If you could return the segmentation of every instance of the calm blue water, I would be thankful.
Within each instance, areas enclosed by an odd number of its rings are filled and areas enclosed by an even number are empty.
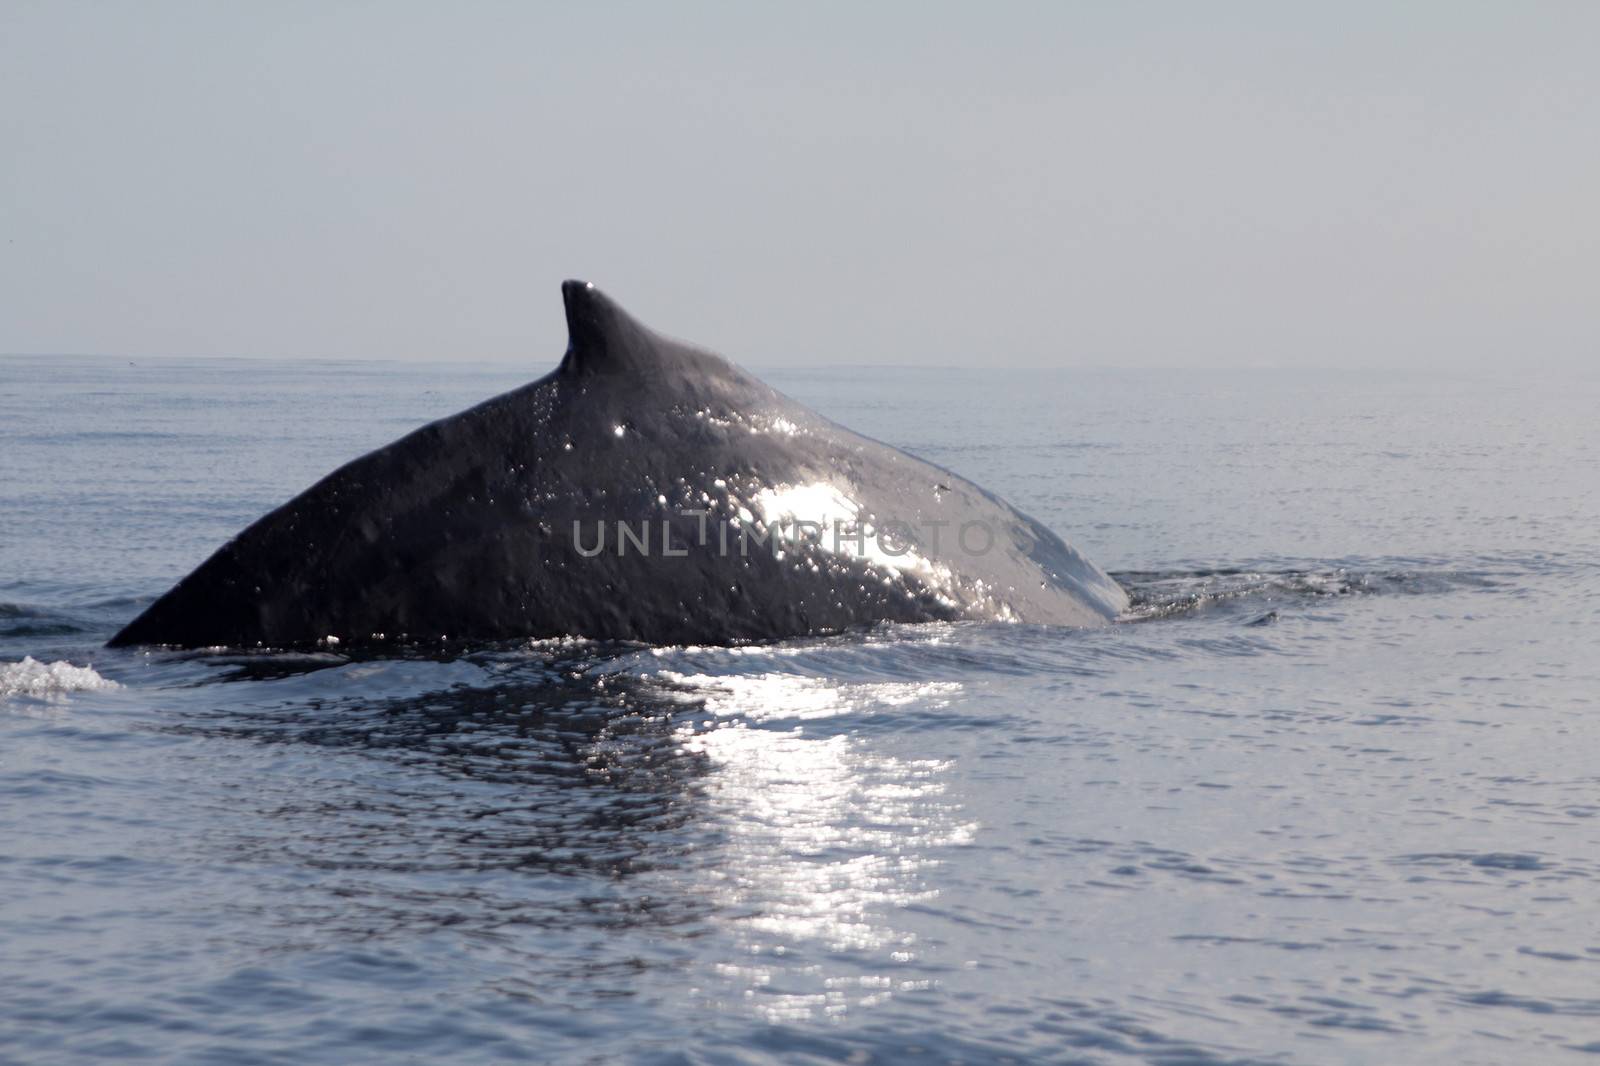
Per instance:
[[[240,527],[351,456],[546,370],[364,364],[8,358],[0,374],[0,1061],[36,1064],[103,1060],[256,1063],[567,1061],[709,1062],[1472,1063],[1591,1061],[1600,1049],[1600,386],[1596,382],[1355,375],[834,370],[767,374],[774,384],[848,425],[958,470],[1051,524],[1131,587],[1138,605],[1126,623],[1097,633],[982,625],[916,627],[741,650],[548,644],[390,658],[106,652],[102,640]]]

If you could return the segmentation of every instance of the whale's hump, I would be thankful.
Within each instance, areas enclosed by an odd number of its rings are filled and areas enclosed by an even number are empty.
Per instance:
[[[571,636],[668,644],[722,644],[829,633],[882,622],[1011,621],[1080,626],[1110,623],[1128,604],[1116,583],[1048,529],[961,476],[834,424],[716,354],[653,332],[586,281],[561,286],[570,337],[560,366],[542,378],[421,428],[346,464],[250,525],[116,634],[109,643],[295,647],[330,641],[368,643]]]

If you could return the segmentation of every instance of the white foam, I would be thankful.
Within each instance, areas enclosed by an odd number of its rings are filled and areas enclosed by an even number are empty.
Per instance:
[[[93,691],[119,688],[118,683],[101,676],[91,667],[80,667],[65,661],[42,663],[30,657],[25,657],[19,662],[0,664],[0,699],[21,696],[48,698],[76,691]]]

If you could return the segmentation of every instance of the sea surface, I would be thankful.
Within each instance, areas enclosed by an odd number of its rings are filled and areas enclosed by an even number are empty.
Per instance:
[[[1503,1064],[1600,1062],[1600,380],[1579,375],[815,369],[763,375],[822,413],[989,486],[1081,547],[1129,589],[1136,605],[1121,624],[1096,632],[979,624],[911,626],[747,648],[617,646],[578,642],[417,648],[388,657],[104,650],[109,635],[245,524],[336,466],[417,426],[544,373],[550,366],[12,357],[0,361],[0,1061],[11,1063],[946,1062]]]

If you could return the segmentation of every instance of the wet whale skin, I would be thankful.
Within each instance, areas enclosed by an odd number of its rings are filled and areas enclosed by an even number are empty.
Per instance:
[[[723,644],[837,632],[870,623],[979,620],[1094,627],[1112,621],[1128,604],[1122,588],[1060,537],[990,493],[944,469],[842,427],[784,396],[726,359],[649,331],[592,285],[563,284],[570,346],[556,369],[540,380],[428,425],[343,466],[241,532],[113,637],[111,645],[266,646],[572,636],[666,644]]]

